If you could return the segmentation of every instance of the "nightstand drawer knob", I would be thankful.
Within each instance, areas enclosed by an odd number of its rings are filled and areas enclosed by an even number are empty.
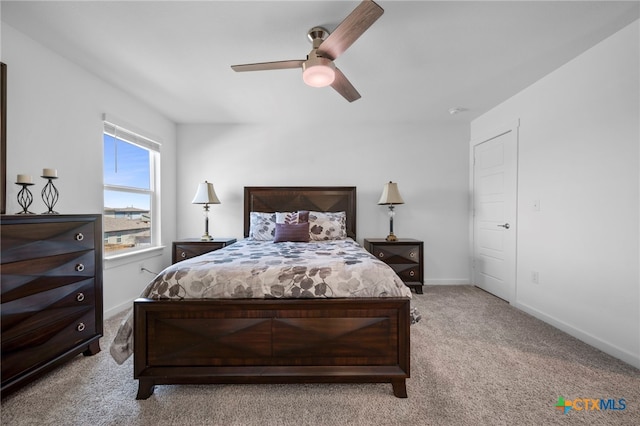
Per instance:
[[[83,302],[85,298],[85,295],[81,292],[76,295],[76,300],[79,302]]]
[[[75,270],[78,272],[80,272],[84,271],[85,267],[82,263],[80,263],[75,266]]]
[[[381,258],[384,258],[384,253],[381,252],[377,255]]]
[[[80,332],[84,331],[86,327],[84,323],[82,323],[82,322],[78,324],[76,328],[77,331]]]
[[[415,275],[415,271],[410,271],[409,275],[412,277],[416,276]]]
[[[187,255],[186,252],[182,252],[180,256],[183,258],[186,258]]]
[[[409,256],[412,258],[415,258],[417,254],[415,253],[417,252],[410,252]]]
[[[84,235],[81,233],[79,233],[75,235],[75,240],[80,241],[82,241],[84,239]]]

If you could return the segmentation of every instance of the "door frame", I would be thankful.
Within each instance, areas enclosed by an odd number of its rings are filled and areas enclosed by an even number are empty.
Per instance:
[[[511,132],[515,135],[516,151],[515,177],[516,181],[515,192],[515,216],[513,222],[515,243],[513,256],[514,264],[512,279],[514,283],[513,289],[507,302],[511,304],[515,304],[517,297],[517,270],[518,262],[517,249],[518,217],[518,192],[519,188],[518,184],[519,168],[519,135],[520,119],[516,119],[514,122],[508,123],[498,127],[491,131],[486,133],[481,137],[475,138],[470,140],[469,158],[469,186],[470,190],[469,203],[469,234],[470,272],[471,284],[476,286],[475,254],[475,221],[474,217],[475,197],[475,188],[474,182],[475,172],[474,155],[476,146]]]

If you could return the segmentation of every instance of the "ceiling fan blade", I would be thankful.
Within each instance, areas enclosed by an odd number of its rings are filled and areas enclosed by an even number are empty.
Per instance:
[[[343,73],[337,68],[335,68],[335,78],[331,86],[334,89],[341,95],[350,102],[352,102],[362,97],[355,88],[349,81]]]
[[[247,64],[233,65],[231,67],[234,71],[239,72],[251,71],[272,70],[284,69],[301,68],[304,60],[288,60],[286,61],[280,61],[260,63]]]
[[[384,12],[382,8],[372,0],[363,0],[338,26],[318,47],[317,52],[322,56],[334,60],[350,47]]]

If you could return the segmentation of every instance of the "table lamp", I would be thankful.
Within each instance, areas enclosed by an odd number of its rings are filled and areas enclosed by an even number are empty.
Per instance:
[[[397,241],[397,237],[394,235],[393,228],[393,220],[395,213],[394,209],[394,205],[401,204],[405,204],[400,194],[396,183],[390,182],[385,184],[383,190],[381,197],[378,203],[380,205],[388,205],[389,209],[390,226],[390,230],[389,234],[386,238],[387,241]]]
[[[197,191],[193,200],[192,204],[204,204],[205,226],[205,232],[201,238],[202,241],[211,241],[213,238],[209,235],[208,228],[208,218],[209,204],[220,204],[220,201],[217,196],[214,190],[213,184],[206,181],[198,185]]]

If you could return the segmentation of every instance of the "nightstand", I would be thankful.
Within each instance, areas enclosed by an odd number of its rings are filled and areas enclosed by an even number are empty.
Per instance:
[[[396,241],[388,241],[383,238],[370,238],[364,240],[364,248],[378,259],[389,265],[398,275],[407,286],[415,290],[417,294],[423,294],[423,241],[405,238],[400,238]]]
[[[236,238],[215,238],[209,241],[203,241],[197,238],[190,239],[185,239],[173,242],[172,249],[172,263],[176,263],[180,261],[223,248],[236,242]]]

